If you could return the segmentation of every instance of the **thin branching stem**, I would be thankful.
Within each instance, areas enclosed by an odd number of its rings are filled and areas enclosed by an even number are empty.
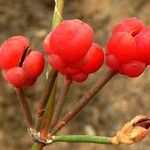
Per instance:
[[[19,102],[21,106],[21,108],[24,118],[25,119],[28,126],[29,127],[33,127],[33,121],[31,112],[29,107],[28,102],[25,96],[24,97],[23,89],[21,88],[16,88],[15,91],[16,89],[16,93],[18,97]]]
[[[73,104],[73,107],[58,121],[55,125],[52,131],[51,130],[51,135],[55,135],[59,130],[73,118],[86,106],[97,93],[97,92],[103,88],[106,84],[116,73],[116,72],[110,70],[110,71],[107,72],[105,76],[98,81],[97,82],[81,99],[76,102],[76,104]]]
[[[52,107],[50,108],[47,107],[46,104],[48,105],[49,98],[51,93],[51,91],[47,90],[44,90],[48,93],[46,94],[47,93],[42,93],[45,94],[45,98],[42,99],[46,99],[45,101],[41,100],[38,106],[36,124],[36,129],[38,129],[39,130],[41,126],[41,118],[43,114],[45,108],[48,109],[53,109]],[[64,5],[65,0],[55,0],[55,6],[52,25],[52,30],[61,22],[62,18],[63,11]],[[34,143],[32,146],[32,150],[42,150],[45,145],[44,145],[40,143]],[[54,83],[52,84],[48,83],[48,80],[46,84],[48,86],[52,86],[51,89],[52,90],[57,74],[56,76],[56,71],[55,73],[55,77],[52,82]],[[48,76],[51,76],[51,74],[49,70],[49,68],[48,66],[47,72]],[[50,124],[52,122],[49,122],[49,126]],[[45,110],[46,112],[48,111],[46,110]],[[46,87],[44,88],[46,89]],[[53,100],[54,102],[54,99]]]
[[[65,78],[64,85],[64,89],[63,87],[62,92],[58,100],[57,101],[55,108],[54,112],[55,110],[53,117],[51,128],[52,129],[55,124],[60,118],[62,113],[66,98],[67,98],[68,92],[70,88],[72,81],[71,79]]]
[[[56,89],[57,91],[56,86],[56,81],[55,84],[52,90],[52,92],[49,100],[46,106],[44,114],[42,120],[41,128],[40,129],[40,133],[41,139],[42,139],[46,140],[48,137],[49,130],[49,126],[51,122],[54,110],[55,99],[56,95]]]
[[[57,70],[52,69],[49,75],[47,80],[46,85],[43,92],[42,93],[42,97],[37,106],[36,121],[36,130],[39,130],[40,129],[42,116],[45,110],[46,105],[49,99],[53,86],[57,76],[58,72]]]

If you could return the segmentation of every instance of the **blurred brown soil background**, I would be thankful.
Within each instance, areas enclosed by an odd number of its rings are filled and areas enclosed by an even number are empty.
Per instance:
[[[66,134],[89,134],[113,136],[118,129],[126,122],[135,116],[135,115],[142,114],[150,117],[150,71],[148,67],[144,73],[137,78],[133,79],[118,75],[110,82],[94,97],[92,102],[74,119],[62,129],[61,133]],[[64,19],[68,19],[75,18],[84,19],[93,27],[95,34],[95,41],[102,45],[104,48],[113,27],[118,21],[128,17],[135,16],[141,19],[145,24],[150,25],[150,0],[70,0],[66,0],[66,3],[64,11]],[[31,39],[32,43],[32,48],[42,50],[42,42],[45,36],[50,30],[54,5],[54,2],[50,0],[0,0],[0,43],[8,37],[19,34],[24,35]],[[18,101],[13,88],[3,80],[0,73],[0,150],[25,150],[30,149],[31,139],[27,134],[25,125],[20,112]],[[130,146],[119,145],[119,146],[88,144],[81,144],[59,143],[55,144],[50,147],[46,147],[45,150],[51,149],[56,150],[127,150],[149,150],[150,144],[150,133],[147,138],[142,142],[137,143]],[[71,104],[72,103],[77,101],[86,91],[92,85],[106,72],[106,66],[105,66],[95,74],[90,76],[88,80],[82,84],[73,84],[65,106],[64,112],[66,112]],[[42,93],[41,91],[44,84],[44,73],[34,86],[26,90],[26,95],[27,95],[33,111],[35,110],[35,105]],[[58,95],[61,91],[62,87],[62,78],[60,75],[59,82],[59,90]]]

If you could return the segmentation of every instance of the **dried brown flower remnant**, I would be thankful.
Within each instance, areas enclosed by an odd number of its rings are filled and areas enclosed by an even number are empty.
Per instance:
[[[141,122],[141,120],[145,121],[145,122],[147,121],[147,117],[142,115],[139,115],[137,116],[130,121],[125,124],[121,129],[121,130],[116,133],[116,136],[113,137],[111,141],[112,144],[131,144],[135,142],[143,140],[146,137],[148,129],[143,126],[142,125],[141,127],[139,122]]]

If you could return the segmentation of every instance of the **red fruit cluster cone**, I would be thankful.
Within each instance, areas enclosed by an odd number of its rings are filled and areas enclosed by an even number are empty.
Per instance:
[[[46,37],[43,43],[43,47],[48,56],[49,63],[62,74],[77,82],[81,82],[87,79],[88,75],[97,71],[102,65],[104,60],[104,56],[102,48],[97,44],[93,42],[93,31],[91,27],[89,25],[82,21],[77,19],[72,19],[74,20],[67,20],[60,23],[53,32],[49,33]]]
[[[130,77],[135,77],[139,76],[150,63],[150,28],[145,26],[141,21],[135,18],[128,18],[116,25],[109,40],[107,44],[106,57],[106,62],[108,66],[112,69],[117,71],[122,74],[126,75]]]
[[[22,36],[14,36],[10,38],[3,42],[0,48],[0,68],[1,68],[3,73],[3,77],[10,83],[14,86],[18,88],[19,88],[32,85],[36,81],[37,77],[41,74],[44,68],[44,65],[45,63],[43,55],[38,51],[31,51],[30,47],[29,49],[30,44],[29,40],[26,37]]]

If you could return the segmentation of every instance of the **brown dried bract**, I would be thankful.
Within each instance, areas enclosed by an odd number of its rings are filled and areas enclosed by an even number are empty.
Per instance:
[[[141,120],[145,121],[145,123],[147,119],[148,120],[146,116],[140,115],[139,115],[137,116],[130,121],[125,124],[122,128],[121,130],[116,133],[116,137],[115,135],[111,140],[111,143],[114,144],[131,144],[135,142],[143,140],[146,136],[147,135],[147,131],[148,129],[142,126],[141,127],[139,122],[141,122]]]

